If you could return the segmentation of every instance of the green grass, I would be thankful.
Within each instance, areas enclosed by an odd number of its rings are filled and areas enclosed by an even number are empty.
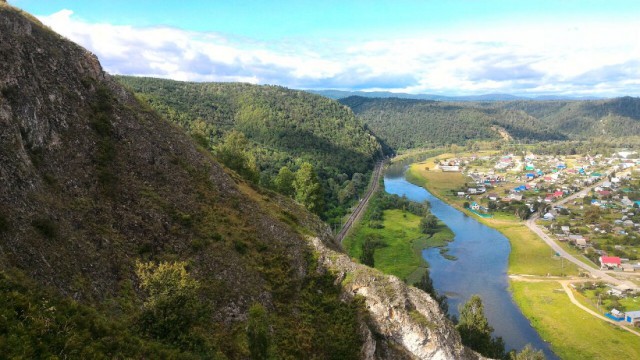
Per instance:
[[[560,358],[569,360],[602,359],[613,359],[617,358],[632,359],[640,358],[640,338],[592,316],[572,304],[564,291],[558,291],[562,286],[556,282],[544,282],[536,283],[512,282],[512,287],[514,298],[519,305],[524,314],[538,331],[544,340],[552,342],[552,348]]]
[[[464,185],[466,178],[460,173],[434,171],[426,170],[426,168],[432,169],[435,165],[434,159],[428,159],[427,161],[411,165],[407,173],[407,179],[413,183],[427,188],[432,194],[460,210],[466,212],[480,222],[499,231],[510,240],[511,248],[509,259],[509,273],[514,274],[548,275],[578,275],[578,270],[575,265],[567,261],[561,262],[558,258],[554,257],[554,253],[548,245],[525,226],[523,222],[511,214],[499,213],[494,214],[493,218],[481,218],[463,209],[462,204],[467,200],[456,196],[452,196],[450,190],[458,188]],[[445,157],[451,154],[444,154]]]
[[[395,209],[384,211],[383,229],[373,229],[367,226],[365,221],[360,223],[345,240],[343,244],[345,249],[351,257],[358,259],[361,254],[361,246],[367,237],[374,237],[386,245],[375,250],[374,263],[375,267],[385,273],[397,276],[410,284],[418,281],[428,265],[421,255],[422,250],[429,247],[445,246],[447,242],[453,239],[453,232],[440,222],[438,230],[431,238],[418,230],[420,217],[405,211]]]

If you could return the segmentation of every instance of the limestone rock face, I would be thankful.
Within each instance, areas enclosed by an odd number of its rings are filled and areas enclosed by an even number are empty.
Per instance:
[[[405,284],[395,276],[385,275],[376,270],[354,262],[346,255],[327,248],[324,242],[317,238],[310,239],[320,255],[320,261],[324,267],[338,274],[338,281],[341,281],[346,297],[363,297],[370,316],[368,323],[370,334],[362,350],[362,359],[484,359],[480,355],[464,347],[453,325],[440,310],[438,305],[429,295],[418,289]]]

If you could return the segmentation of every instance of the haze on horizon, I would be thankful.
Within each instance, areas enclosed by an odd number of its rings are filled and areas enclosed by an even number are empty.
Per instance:
[[[525,96],[553,95],[564,96],[640,96],[640,1],[498,1],[321,1],[190,1],[187,5],[177,0],[156,1],[8,0],[11,4],[32,13],[54,30],[94,52],[108,73],[166,78],[189,81],[232,81],[280,85],[292,88],[406,92],[415,94],[468,95],[503,93]]]

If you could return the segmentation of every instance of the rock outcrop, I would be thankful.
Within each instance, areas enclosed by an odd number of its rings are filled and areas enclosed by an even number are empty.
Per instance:
[[[337,274],[337,281],[341,281],[346,297],[358,297],[363,298],[370,316],[368,323],[371,334],[367,336],[368,340],[362,348],[362,359],[396,358],[423,359],[482,359],[482,357],[462,345],[458,334],[450,321],[441,311],[438,305],[429,295],[418,289],[405,284],[395,276],[385,275],[378,271],[354,262],[346,255],[330,249],[318,238],[312,238],[311,242],[320,255],[319,260],[324,267]],[[394,351],[396,355],[390,356]]]

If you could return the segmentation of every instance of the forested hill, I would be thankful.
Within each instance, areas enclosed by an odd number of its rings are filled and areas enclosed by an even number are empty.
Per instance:
[[[370,129],[391,146],[398,149],[427,146],[432,144],[463,143],[468,140],[493,140],[505,138],[528,141],[601,138],[605,139],[640,135],[640,99],[629,97],[601,100],[567,100],[476,102],[450,102],[389,98],[367,98],[354,96],[339,100],[344,104],[350,107],[367,125]]]
[[[517,101],[501,103],[498,105],[505,109],[522,111],[539,120],[556,131],[567,135],[572,138],[584,139],[596,136],[600,137],[611,138],[640,135],[640,98],[628,97],[622,97],[613,99],[599,100],[571,101]]]
[[[382,157],[382,148],[377,140],[349,110],[338,102],[321,96],[276,86],[263,86],[235,83],[193,83],[147,78],[117,76],[117,80],[131,89],[169,120],[180,125],[207,147],[212,147],[217,154],[222,149],[242,148],[246,150],[247,164],[235,164],[237,156],[229,156],[230,162],[226,161],[224,155],[219,158],[233,169],[266,187],[278,190],[278,174],[285,165],[291,171],[297,171],[303,162],[309,162],[322,181],[324,197],[323,212],[327,218],[344,214],[342,206],[355,197],[357,192],[366,185],[366,174],[372,169],[376,159]]]
[[[231,359],[268,358],[300,359],[312,354],[315,359],[357,359],[364,340],[360,303],[343,297],[334,277],[316,262],[313,250],[305,236],[316,233],[327,240],[325,226],[307,211],[282,197],[254,189],[220,165],[179,128],[162,119],[104,73],[95,56],[58,35],[29,16],[0,1],[0,184],[0,358],[19,359],[69,358],[74,359]]]
[[[375,134],[395,149],[403,149],[453,143],[463,143],[469,140],[496,140],[508,137],[536,140],[564,140],[564,135],[554,132],[549,126],[521,110],[504,108],[486,103],[456,103],[421,100],[389,98],[379,99],[354,96],[339,100],[340,102],[350,107]]]

